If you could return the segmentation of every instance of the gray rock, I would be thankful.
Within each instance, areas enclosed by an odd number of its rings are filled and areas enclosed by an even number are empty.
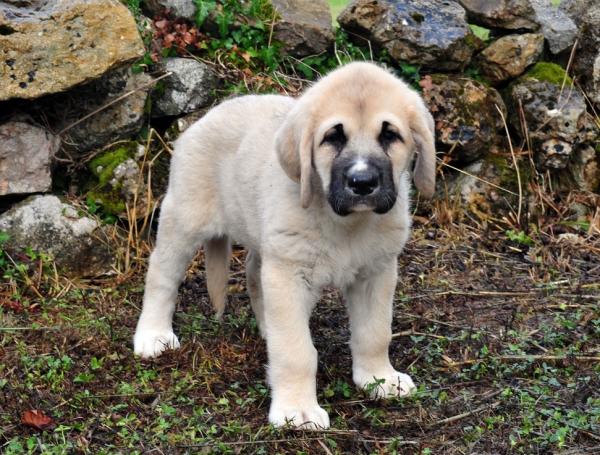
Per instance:
[[[591,145],[585,144],[574,149],[570,154],[565,168],[554,171],[551,175],[552,179],[552,189],[557,190],[569,191],[571,190],[588,191],[593,192],[598,190],[600,186],[600,170],[598,164],[596,151]]]
[[[323,53],[333,45],[335,38],[329,4],[324,0],[272,0],[273,7],[280,15],[280,19],[274,27],[274,38],[284,44],[283,53],[297,57],[301,57]]]
[[[497,28],[513,30],[522,29],[533,31],[539,30],[540,26],[535,20],[535,11],[529,0],[457,0],[466,10],[469,22],[483,27],[492,28]]]
[[[462,162],[471,162],[487,152],[496,143],[498,131],[504,126],[496,105],[506,117],[506,108],[502,99],[497,91],[478,82],[461,76],[435,74],[432,78],[432,84],[422,82],[423,90],[423,97],[434,117],[436,128],[436,148],[446,152],[452,151],[452,158]]]
[[[528,136],[533,148],[536,168],[543,172],[549,170],[566,169],[572,157],[572,151],[579,147],[591,144],[597,136],[598,130],[587,118],[585,99],[581,93],[575,89],[566,88],[562,94],[559,86],[547,81],[542,82],[531,78],[524,78],[510,86],[505,96],[505,100],[511,112],[519,112],[522,106],[525,121],[527,125]],[[520,115],[510,115],[508,120],[516,131],[522,132]]]
[[[577,36],[578,29],[574,22],[561,10],[556,9],[548,0],[457,0],[465,8],[470,22],[483,27],[516,30],[522,29],[530,31],[535,31],[542,34],[548,43],[550,51],[554,54],[558,54],[573,45]]]
[[[577,148],[572,155],[571,160],[568,166],[568,174],[573,181],[573,185],[568,185],[572,188],[575,188],[584,191],[597,191],[600,185],[600,169],[596,160],[597,154],[596,150],[590,145],[584,145]]]
[[[195,111],[207,105],[211,100],[210,92],[218,86],[218,77],[208,65],[191,59],[173,57],[157,64],[157,69],[174,73],[164,81],[164,93],[153,103],[152,112],[153,117],[180,115]]]
[[[30,8],[28,4],[0,5],[0,47],[2,54],[0,65],[0,101],[15,98],[33,99],[51,93],[62,92],[76,85],[92,81],[107,72],[124,67],[144,55],[144,46],[133,18],[125,6],[116,0],[41,0],[35,3],[36,8]]]
[[[463,168],[463,172],[455,174],[449,186],[450,194],[459,194],[463,203],[474,204],[479,203],[483,200],[491,204],[498,202],[501,196],[506,196],[505,192],[501,190],[503,183],[504,172],[497,162],[490,160],[481,159],[471,163]]]
[[[543,156],[543,167],[547,169],[560,169],[565,168],[571,155],[572,149],[571,143],[555,138],[551,138],[542,143],[539,147],[538,161],[542,161]]]
[[[598,0],[562,0],[558,8],[563,12],[575,23],[578,28],[582,25],[584,18],[588,10],[598,4]]]
[[[154,14],[161,14],[165,9],[169,9],[169,13],[172,18],[182,17],[195,23],[195,17],[197,10],[197,6],[195,2],[191,0],[142,0],[142,3],[145,8]]]
[[[29,125],[25,123],[12,122],[0,126],[0,178],[0,196],[11,194],[24,194],[40,192],[49,192],[52,187],[52,170],[56,154],[60,151],[61,142],[59,137],[51,134],[47,130]]]
[[[453,70],[462,70],[468,63],[480,43],[467,24],[465,10],[457,3],[432,0],[354,0],[341,12],[337,19],[342,28],[350,32],[350,37],[364,47],[369,40],[376,50],[386,50],[390,58],[397,62],[405,62],[438,71]]]
[[[69,153],[78,154],[101,148],[114,141],[133,137],[142,129],[144,118],[144,112],[151,87],[149,86],[133,93],[105,109],[98,110],[103,107],[132,91],[146,84],[153,79],[145,73],[133,74],[129,69],[102,78],[92,83],[75,89],[68,93],[70,100],[75,100],[77,104],[72,104],[69,117],[61,124],[54,128],[60,131],[95,111],[99,111],[91,117],[65,131],[64,147]],[[80,99],[85,99],[86,103],[79,103]]]
[[[550,50],[554,54],[558,54],[572,46],[574,44],[578,34],[578,28],[572,20],[562,11],[557,9],[547,0],[530,0],[536,15],[535,21],[541,26],[538,32],[543,35],[547,42]]]
[[[25,252],[28,247],[52,256],[58,268],[63,269],[69,277],[86,276],[95,276],[111,272],[115,248],[106,228],[101,227],[98,222],[80,214],[76,208],[62,202],[55,196],[47,195],[45,196],[33,196],[0,216],[0,231],[6,232],[10,237],[9,244],[10,248]]]
[[[490,217],[495,218],[501,218],[513,213],[519,202],[519,180],[515,170],[511,164],[511,158],[487,155],[489,156],[479,159],[463,167],[461,172],[451,172],[445,173],[444,186],[440,185],[438,194],[441,199],[451,198],[454,207],[464,203],[465,211],[475,215],[485,226],[489,221]],[[523,176],[523,169],[521,169],[521,189],[526,199],[530,197],[531,192],[527,181]]]
[[[544,46],[544,37],[540,34],[525,34],[521,35],[508,35],[500,38],[491,44],[476,57],[476,64],[480,69],[481,75],[487,78],[494,84],[518,77],[531,65],[537,62],[543,52]]]
[[[110,181],[113,190],[118,190],[120,196],[130,208],[129,216],[134,216],[138,219],[145,216],[148,206],[148,192],[146,182],[140,178],[140,167],[134,159],[130,158],[117,166],[113,171],[113,177]],[[127,210],[116,215],[126,219],[128,216]],[[135,215],[131,212],[135,204]]]
[[[600,5],[597,1],[585,14],[583,18],[578,44],[573,63],[573,74],[576,75],[584,91],[590,100],[600,108]]]

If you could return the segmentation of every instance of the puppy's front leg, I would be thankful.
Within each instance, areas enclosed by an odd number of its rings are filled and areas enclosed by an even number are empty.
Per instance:
[[[147,275],[142,312],[139,319],[134,337],[134,352],[144,358],[157,357],[166,349],[179,348],[179,341],[172,328],[172,320],[178,288],[184,276],[187,266],[200,245],[201,236],[199,230],[193,229],[183,230],[185,225],[178,216],[181,213],[189,213],[178,208],[175,198],[167,194],[163,206],[159,226],[156,246],[150,258],[149,267]]]
[[[263,261],[261,273],[262,288],[264,297],[264,311],[267,346],[269,359],[268,372],[272,401],[268,420],[276,426],[290,424],[295,427],[310,429],[329,428],[329,415],[318,405],[316,391],[317,352],[312,343],[309,327],[309,318],[317,298],[317,290],[312,289],[302,276],[299,269],[265,257]]]
[[[392,366],[389,359],[388,350],[391,340],[392,304],[397,278],[397,267],[395,257],[383,271],[374,274],[358,277],[356,281],[346,289],[346,297],[350,319],[351,335],[351,348],[353,360],[353,379],[358,387],[363,388],[380,380],[384,380],[371,391],[371,398],[381,398],[390,395],[399,396],[408,395],[414,390],[415,386],[410,376],[396,371]]]

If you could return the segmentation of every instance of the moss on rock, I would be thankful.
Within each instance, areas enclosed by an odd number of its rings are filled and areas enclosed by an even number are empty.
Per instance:
[[[130,159],[134,158],[140,146],[138,142],[134,141],[129,142],[122,143],[108,149],[90,161],[89,168],[95,178],[92,178],[86,187],[86,199],[91,200],[102,207],[102,211],[107,215],[117,215],[122,213],[126,210],[124,198],[122,194],[122,182],[113,182],[114,176],[114,170],[121,164]]]
[[[566,77],[566,85],[572,85],[572,79],[567,75],[565,70],[560,66],[556,64],[547,62],[538,62],[531,70],[526,73],[526,77],[535,79],[541,82],[549,82],[561,86]]]

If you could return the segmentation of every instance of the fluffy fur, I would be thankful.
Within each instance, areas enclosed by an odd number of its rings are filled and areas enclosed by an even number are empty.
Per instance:
[[[388,72],[370,63],[352,63],[328,74],[297,100],[275,95],[245,96],[222,103],[178,138],[172,161],[169,188],[162,206],[156,246],[150,258],[143,308],[134,339],[134,352],[144,357],[158,356],[166,347],[176,348],[180,345],[171,325],[177,291],[189,262],[198,249],[204,245],[209,295],[219,317],[224,311],[231,242],[238,242],[248,249],[246,266],[248,289],[254,313],[268,349],[268,376],[271,389],[270,421],[276,425],[290,424],[305,428],[329,428],[329,416],[317,403],[316,385],[317,353],[312,343],[307,321],[324,286],[341,287],[347,300],[352,337],[353,380],[361,388],[377,379],[385,379],[372,396],[402,395],[410,393],[414,385],[410,377],[393,369],[387,353],[391,338],[392,302],[397,280],[397,258],[408,238],[411,226],[409,210],[409,169],[415,155],[414,184],[423,195],[432,196],[435,183],[435,155],[432,118],[418,94]]]

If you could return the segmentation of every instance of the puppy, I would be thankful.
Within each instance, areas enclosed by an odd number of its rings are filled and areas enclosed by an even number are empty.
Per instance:
[[[165,349],[180,346],[171,326],[177,292],[190,261],[200,247],[204,247],[209,295],[219,318],[224,312],[232,241],[239,242],[247,248],[246,274],[251,304],[268,351],[268,378],[271,390],[270,422],[277,426],[288,424],[308,429],[329,428],[329,417],[317,402],[316,384],[317,356],[309,330],[309,317],[324,286],[342,288],[348,305],[354,382],[362,388],[378,379],[385,381],[371,394],[375,397],[410,394],[415,385],[409,376],[393,369],[387,353],[391,339],[392,305],[397,279],[397,259],[408,238],[411,227],[409,196],[409,172],[415,155],[414,182],[421,195],[432,196],[435,185],[434,121],[419,95],[390,73],[371,63],[351,63],[328,74],[297,99],[274,95],[246,96],[223,102],[185,132],[176,142],[167,193],[162,206],[155,249],[150,258],[143,307],[134,338],[134,352],[145,358],[157,356]]]

